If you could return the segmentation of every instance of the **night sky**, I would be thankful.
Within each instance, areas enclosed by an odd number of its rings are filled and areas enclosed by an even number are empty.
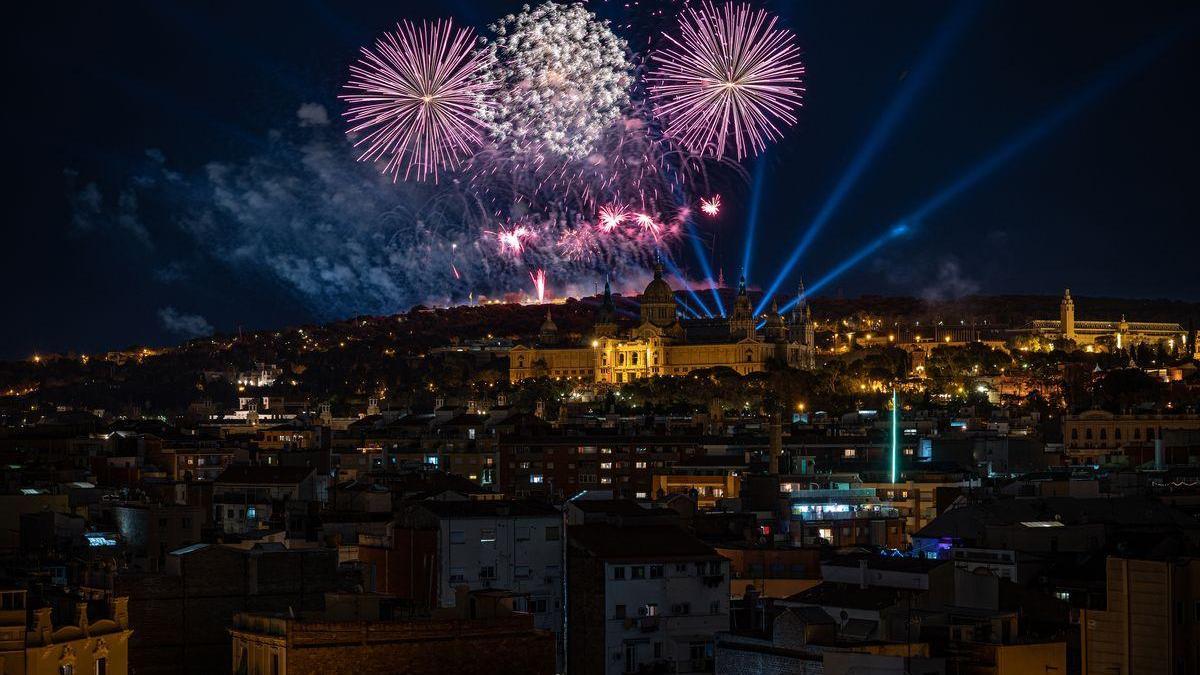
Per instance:
[[[351,292],[332,298],[304,285],[302,264],[286,279],[259,264],[278,249],[356,261],[338,248],[337,232],[279,234],[288,211],[269,202],[253,213],[265,234],[243,227],[235,241],[222,224],[212,189],[254,191],[256,182],[288,184],[290,162],[338,162],[353,151],[340,137],[342,105],[335,98],[358,48],[401,19],[449,15],[480,28],[520,3],[339,3],[296,0],[243,3],[31,3],[15,9],[6,51],[9,188],[0,266],[10,283],[8,320],[0,334],[0,357],[24,357],[36,351],[91,351],[142,343],[169,343],[211,331],[277,327],[367,312],[405,310],[409,304],[377,297],[356,307]],[[1149,42],[1162,41],[1162,52],[913,229],[822,289],[827,294],[901,294],[943,298],[974,293],[1059,293],[1067,285],[1075,296],[1160,297],[1200,301],[1197,94],[1200,53],[1194,3],[1038,2],[984,3],[837,213],[801,261],[799,271],[811,282],[1083,88],[1097,74]],[[768,151],[760,221],[749,274],[752,285],[768,284],[888,103],[909,77],[952,5],[942,2],[767,2],[799,36],[808,69],[806,103],[797,126]],[[719,225],[714,261],[732,279],[741,263],[748,185],[729,193]],[[327,153],[316,159],[297,151],[306,133],[327,133]],[[597,2],[597,12],[618,18],[618,8]]]

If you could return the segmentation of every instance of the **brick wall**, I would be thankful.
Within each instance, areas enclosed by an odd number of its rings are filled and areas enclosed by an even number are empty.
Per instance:
[[[324,593],[336,588],[336,551],[323,549],[303,552],[267,552],[256,554],[216,546],[183,557],[178,576],[163,574],[120,575],[114,582],[116,595],[128,595],[131,627],[135,630],[130,642],[130,667],[140,675],[160,673],[210,673],[230,671],[229,630],[233,614],[239,611],[283,612],[319,609],[323,607]]]

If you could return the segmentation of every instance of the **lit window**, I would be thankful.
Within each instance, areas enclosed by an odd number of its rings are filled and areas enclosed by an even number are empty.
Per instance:
[[[531,474],[529,477],[529,482],[532,484],[543,484],[543,474]]]

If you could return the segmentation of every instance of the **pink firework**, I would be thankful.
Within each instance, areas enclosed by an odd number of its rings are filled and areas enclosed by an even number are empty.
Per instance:
[[[533,231],[524,225],[520,225],[510,228],[501,225],[497,231],[487,231],[487,233],[495,236],[498,242],[501,253],[507,253],[515,257],[519,257],[524,250],[526,241],[533,236]]]
[[[766,143],[780,137],[779,123],[790,125],[796,122],[795,110],[801,105],[803,68],[793,32],[776,27],[777,18],[743,3],[728,2],[719,8],[705,0],[698,9],[690,6],[681,13],[678,35],[664,35],[670,44],[652,55],[653,64],[647,75],[649,96],[656,106],[656,115],[665,122],[665,133],[691,152],[725,158],[729,141],[737,160],[764,150]]]
[[[649,234],[657,240],[661,227],[652,217],[646,214],[639,213],[634,216],[635,221],[642,230]]]
[[[721,198],[719,194],[717,194],[708,199],[701,198],[700,203],[700,210],[705,214],[711,217],[715,217],[719,214],[721,205]]]
[[[535,271],[528,272],[534,287],[539,304],[545,301],[546,278],[546,271],[540,268]]]
[[[577,262],[587,260],[600,252],[601,248],[597,238],[596,230],[586,224],[575,228],[564,230],[558,240],[557,244],[560,254],[564,259]]]
[[[610,204],[600,208],[598,214],[598,223],[601,230],[605,232],[611,232],[621,225],[629,216],[629,211],[626,206],[619,204]]]
[[[486,104],[493,86],[481,76],[487,57],[474,48],[474,31],[468,28],[456,29],[448,19],[418,25],[405,21],[377,40],[374,49],[362,48],[360,60],[350,67],[351,76],[341,97],[350,104],[345,114],[350,125],[348,135],[363,134],[353,144],[363,148],[359,161],[384,161],[383,172],[398,180],[402,169],[405,181],[412,174],[421,181],[431,174],[436,183],[439,171],[451,170],[482,144],[483,126],[476,113]]]

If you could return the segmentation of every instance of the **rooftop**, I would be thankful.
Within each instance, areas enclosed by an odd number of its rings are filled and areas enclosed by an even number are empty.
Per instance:
[[[592,556],[610,562],[647,562],[676,560],[717,559],[721,558],[713,548],[690,534],[674,526],[635,526],[619,527],[602,523],[571,526],[569,533],[571,545],[582,549]]]

